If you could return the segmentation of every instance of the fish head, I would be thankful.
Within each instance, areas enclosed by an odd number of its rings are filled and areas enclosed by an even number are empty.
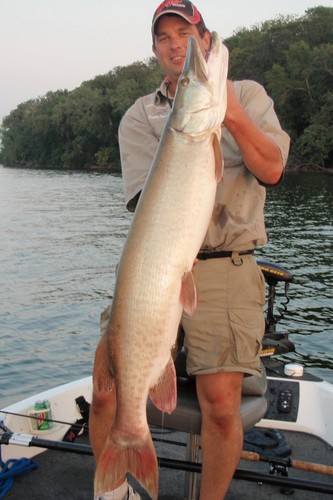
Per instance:
[[[202,53],[198,43],[194,37],[189,38],[186,57],[183,70],[178,80],[177,89],[171,116],[171,127],[180,132],[188,134],[194,137],[220,128],[224,118],[227,102],[227,92],[228,50],[222,43],[220,38],[216,32],[211,33],[211,47],[206,60]]]

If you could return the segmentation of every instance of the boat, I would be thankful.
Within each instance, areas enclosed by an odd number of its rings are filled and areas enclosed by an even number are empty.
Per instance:
[[[244,431],[244,446],[241,459],[225,499],[246,499],[254,496],[258,499],[278,499],[293,494],[293,498],[316,499],[321,495],[333,499],[333,384],[310,373],[302,365],[285,361],[283,355],[295,349],[287,334],[278,332],[276,326],[283,317],[289,300],[288,291],[293,276],[283,267],[263,260],[257,260],[267,282],[266,330],[262,345],[261,360],[264,368],[262,377],[244,377],[241,409]],[[93,499],[94,460],[88,434],[88,419],[92,393],[92,377],[86,377],[31,396],[0,410],[0,498],[37,500],[62,498],[72,500]],[[163,414],[147,402],[147,414],[157,453],[160,472],[159,498],[164,500],[179,499],[193,500],[198,498],[201,464],[200,435],[201,416],[193,380],[185,374],[185,355],[182,349],[176,361],[178,397],[177,409],[170,415]],[[274,310],[277,286],[284,286],[285,302],[277,315]],[[149,497],[133,477],[128,479],[145,500]]]

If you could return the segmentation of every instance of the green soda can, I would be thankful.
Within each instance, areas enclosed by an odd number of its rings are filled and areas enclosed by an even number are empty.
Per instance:
[[[36,418],[37,426],[37,430],[48,430],[52,428],[53,427],[51,409],[50,404],[48,400],[44,400],[42,401],[40,400],[35,402],[34,409],[34,413]]]

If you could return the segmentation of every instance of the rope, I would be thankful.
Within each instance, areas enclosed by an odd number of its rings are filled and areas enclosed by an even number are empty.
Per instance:
[[[0,448],[0,499],[4,498],[12,486],[14,482],[15,477],[28,473],[38,468],[39,464],[33,460],[25,458],[17,459],[9,459],[4,463],[1,457],[1,446]]]

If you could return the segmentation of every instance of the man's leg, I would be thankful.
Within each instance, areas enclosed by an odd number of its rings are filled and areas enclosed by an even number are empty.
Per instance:
[[[107,437],[109,434],[114,419],[116,407],[116,397],[115,384],[107,364],[105,339],[102,337],[96,350],[93,377],[93,397],[90,410],[89,427],[90,440],[96,462],[97,462],[103,450]],[[127,478],[124,477],[114,484],[114,490],[124,483]]]
[[[114,419],[116,406],[116,397],[114,380],[112,378],[108,367],[105,349],[105,339],[102,337],[96,350],[95,357],[93,375],[93,396],[90,410],[89,427],[90,439],[96,461],[97,461],[102,451]]]
[[[93,373],[93,397],[90,410],[89,427],[90,438],[96,463],[97,463],[102,453],[109,434],[115,417],[116,407],[116,389],[115,382],[112,376],[106,350],[106,340],[105,336],[111,310],[111,304],[102,312],[100,321],[101,339],[96,349]],[[138,500],[141,498],[128,483],[125,475],[113,484],[112,491],[104,492],[100,499],[105,500],[109,499],[116,500]]]
[[[243,373],[233,372],[221,372],[215,374],[197,375],[196,379],[198,396],[202,414],[201,442],[203,458],[201,479],[200,500],[223,499],[227,491],[235,470],[239,462],[243,443],[243,430],[240,414],[241,392]]]

